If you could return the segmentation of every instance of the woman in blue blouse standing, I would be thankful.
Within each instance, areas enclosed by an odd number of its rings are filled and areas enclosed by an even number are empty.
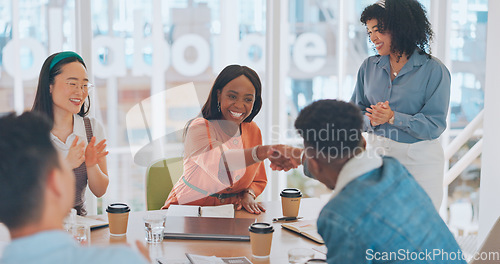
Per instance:
[[[431,56],[428,50],[433,33],[425,11],[421,4],[415,0],[387,0],[378,2],[365,8],[360,19],[367,29],[368,34],[379,55],[368,57],[360,67],[354,92],[351,101],[359,106],[364,112],[364,130],[368,132],[368,148],[375,148],[379,153],[397,158],[411,173],[431,198],[437,210],[442,202],[443,188],[444,156],[442,147],[438,139],[445,129],[450,97],[450,74],[446,66],[437,59]]]

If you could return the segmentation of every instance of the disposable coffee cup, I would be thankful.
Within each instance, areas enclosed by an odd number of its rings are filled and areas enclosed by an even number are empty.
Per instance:
[[[282,190],[280,194],[282,203],[282,208],[283,216],[288,217],[297,217],[299,211],[302,194],[300,190],[295,188],[287,188]]]
[[[130,210],[129,205],[122,203],[115,203],[108,205],[106,211],[108,216],[110,235],[115,236],[122,236],[126,235],[128,222],[128,218]]]
[[[249,228],[250,235],[250,239],[252,250],[252,256],[259,258],[265,258],[269,257],[271,249],[272,240],[272,236],[274,231],[274,229],[272,225],[268,223],[252,223]]]

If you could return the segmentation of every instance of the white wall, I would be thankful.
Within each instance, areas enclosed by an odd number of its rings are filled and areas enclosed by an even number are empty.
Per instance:
[[[490,0],[488,10],[488,22],[486,60],[486,78],[484,108],[485,112],[483,127],[484,132],[483,137],[484,143],[483,147],[480,192],[479,234],[478,241],[480,245],[500,214],[500,207],[498,201],[500,201],[500,167],[499,160],[500,138],[497,133],[500,131],[500,124],[498,114],[497,105],[500,100],[500,91],[499,87],[500,81],[500,77],[497,64],[500,59],[500,50],[498,44],[500,41],[500,36],[496,25],[500,25],[500,1],[494,0]]]

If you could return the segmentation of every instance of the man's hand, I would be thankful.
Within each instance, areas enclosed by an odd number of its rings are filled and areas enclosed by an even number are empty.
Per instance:
[[[285,145],[273,145],[270,150],[272,153],[269,158],[271,162],[270,168],[274,170],[282,170],[287,171],[293,168],[297,168],[301,164],[302,154],[302,149],[289,146]]]

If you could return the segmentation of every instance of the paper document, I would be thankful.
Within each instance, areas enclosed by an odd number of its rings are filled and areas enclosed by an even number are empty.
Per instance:
[[[200,207],[200,213],[202,217],[217,217],[234,218],[234,213],[235,213],[233,204],[225,204],[227,205],[213,206],[208,206]]]
[[[157,264],[191,264],[191,262],[187,259],[169,259],[165,257],[161,257],[163,258],[157,258],[156,260]]]

